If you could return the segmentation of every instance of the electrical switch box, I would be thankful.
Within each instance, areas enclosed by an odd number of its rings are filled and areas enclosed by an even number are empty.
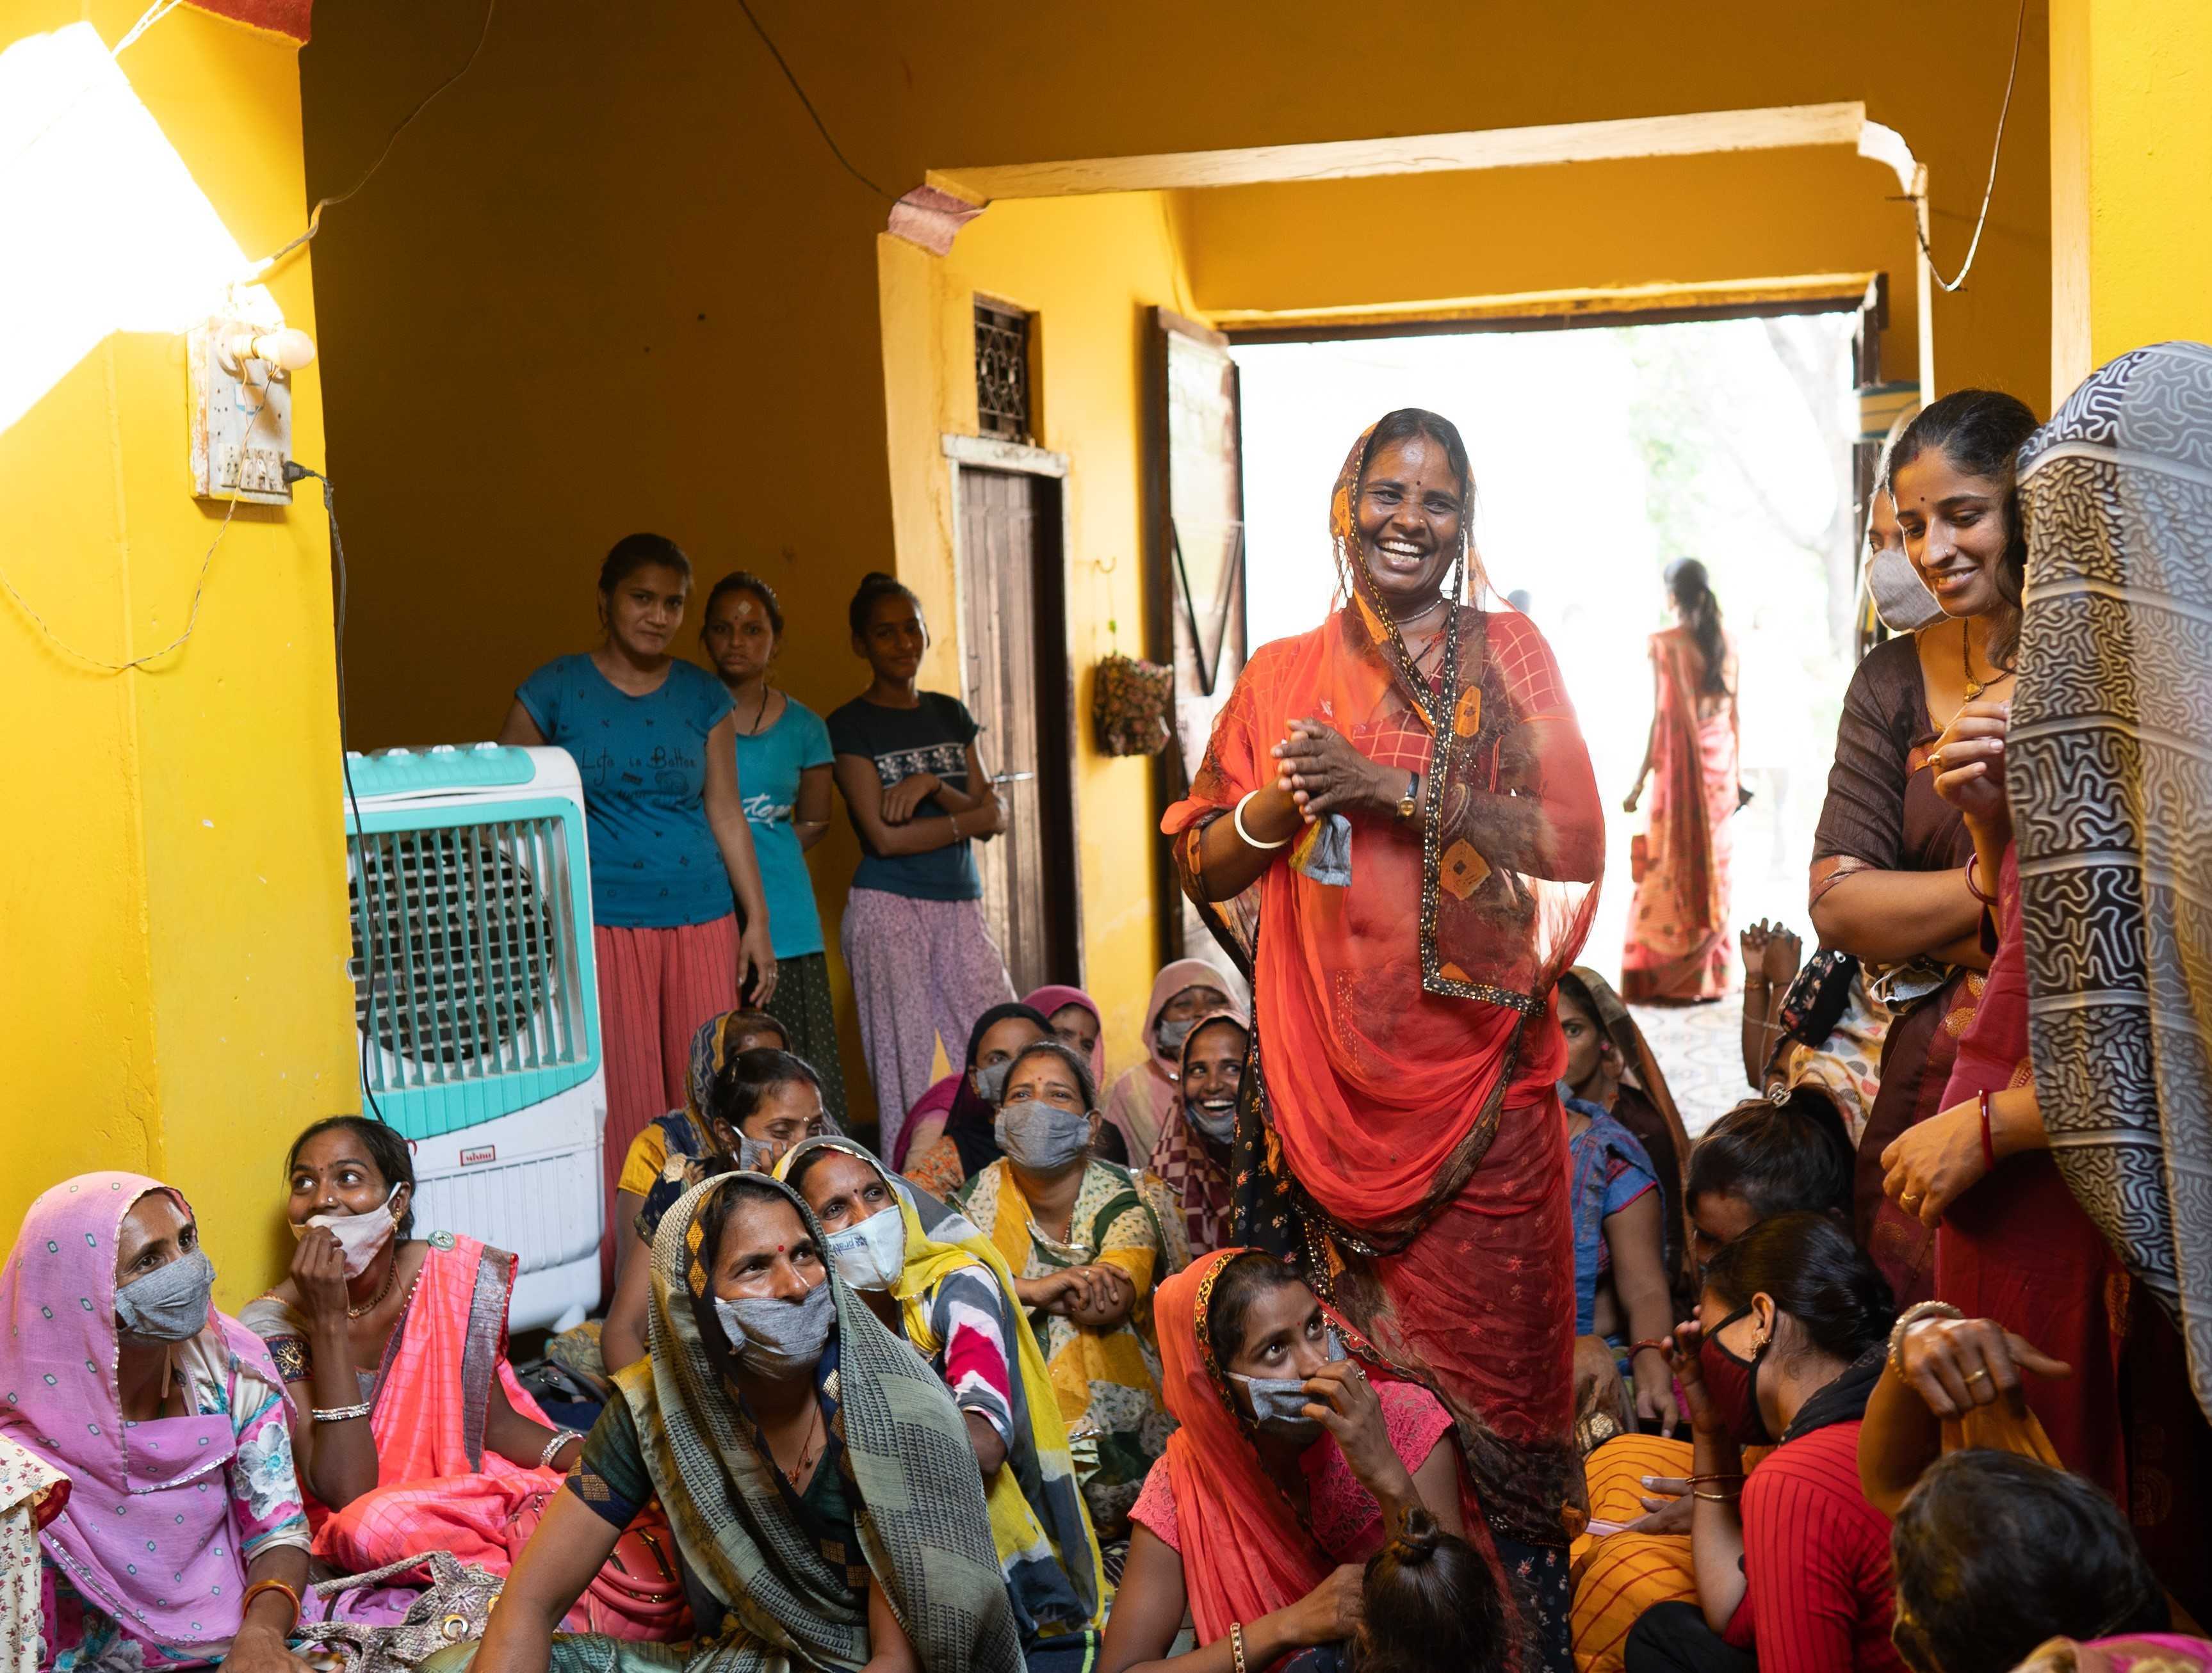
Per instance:
[[[196,497],[265,504],[289,504],[293,497],[283,468],[290,457],[292,385],[290,374],[273,361],[254,355],[254,327],[235,319],[210,318],[189,332],[187,350],[190,370],[190,461]]]

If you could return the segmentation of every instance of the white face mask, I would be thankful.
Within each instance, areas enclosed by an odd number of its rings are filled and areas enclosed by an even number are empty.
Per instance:
[[[847,1282],[862,1290],[889,1291],[895,1287],[905,1264],[906,1229],[902,1215],[896,1203],[824,1239],[825,1252]]]
[[[365,1213],[337,1215],[319,1214],[290,1227],[296,1240],[303,1237],[310,1227],[327,1229],[338,1241],[342,1250],[344,1276],[349,1279],[359,1276],[392,1239],[397,1228],[397,1216],[392,1206],[399,1186],[395,1185],[384,1203]]]

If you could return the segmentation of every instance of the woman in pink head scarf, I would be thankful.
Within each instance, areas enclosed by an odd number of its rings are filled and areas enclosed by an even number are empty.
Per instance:
[[[40,1535],[46,1668],[180,1668],[222,1663],[234,1673],[307,1673],[286,1643],[307,1585],[309,1533],[295,1474],[281,1385],[265,1348],[252,1332],[212,1307],[213,1274],[189,1206],[176,1191],[136,1173],[98,1173],[71,1179],[42,1194],[27,1212],[0,1285],[0,1434],[70,1480],[69,1500]]]
[[[1179,1100],[1179,1066],[1182,1046],[1197,1021],[1212,1012],[1227,1009],[1249,1014],[1250,993],[1244,980],[1202,959],[1186,959],[1170,963],[1158,974],[1147,1004],[1143,1034],[1146,1058],[1124,1073],[1115,1083],[1103,1110],[1104,1119],[1121,1132],[1133,1167],[1141,1167],[1152,1154],[1164,1121]]]

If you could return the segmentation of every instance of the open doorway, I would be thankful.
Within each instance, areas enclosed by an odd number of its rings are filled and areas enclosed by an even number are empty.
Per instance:
[[[1452,418],[1467,439],[1477,480],[1474,534],[1493,592],[1518,598],[1558,653],[1609,812],[1606,887],[1583,961],[1617,980],[1631,894],[1629,847],[1644,819],[1620,810],[1644,747],[1653,695],[1646,636],[1670,622],[1660,575],[1670,559],[1692,555],[1705,562],[1739,652],[1743,781],[1753,799],[1736,817],[1730,915],[1735,929],[1762,917],[1786,921],[1813,947],[1804,885],[1843,694],[1853,665],[1857,502],[1856,312],[1841,312],[1693,322],[1234,345],[1240,387],[1250,643],[1308,631],[1331,609],[1337,590],[1327,535],[1328,494],[1346,448],[1364,425],[1394,407],[1425,406]],[[1647,1021],[1685,1109],[1705,1120],[1744,1094],[1734,999]]]

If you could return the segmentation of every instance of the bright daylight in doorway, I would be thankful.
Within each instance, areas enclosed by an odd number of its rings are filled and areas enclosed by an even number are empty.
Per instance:
[[[1629,840],[1643,821],[1619,810],[1643,752],[1653,696],[1646,636],[1670,622],[1660,579],[1666,562],[1686,555],[1705,561],[1740,654],[1743,778],[1754,797],[1737,818],[1733,914],[1738,925],[1764,916],[1788,920],[1812,948],[1803,870],[1830,762],[1841,694],[1852,666],[1853,516],[1849,448],[1857,434],[1848,368],[1855,315],[1837,314],[1521,333],[1483,333],[1238,346],[1252,644],[1306,631],[1329,609],[1336,586],[1322,498],[1350,442],[1344,417],[1418,405],[1445,414],[1462,428],[1476,476],[1474,537],[1495,594],[1517,594],[1559,657],[1608,809],[1607,884],[1583,961],[1616,977],[1630,897]]]

